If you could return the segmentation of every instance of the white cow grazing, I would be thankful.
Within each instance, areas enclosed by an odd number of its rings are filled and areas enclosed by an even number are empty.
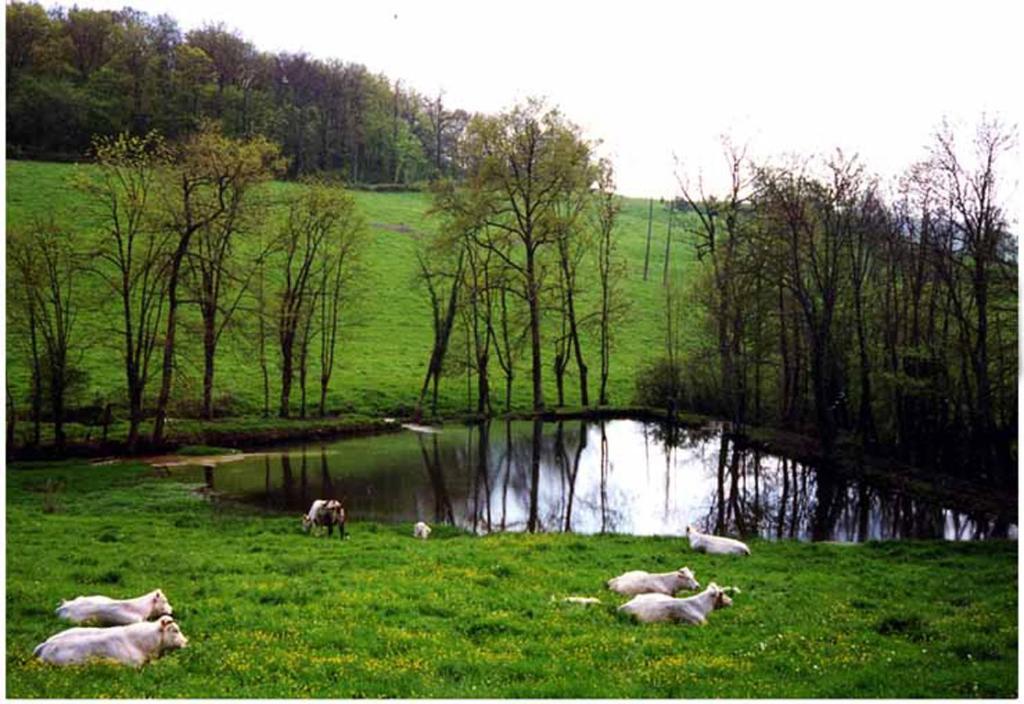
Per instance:
[[[710,554],[727,554],[750,555],[750,548],[741,541],[730,538],[699,533],[692,525],[688,525],[686,533],[689,540],[690,546],[693,550]]]
[[[158,621],[138,623],[108,628],[71,628],[56,634],[35,648],[33,654],[48,663],[56,665],[82,664],[95,659],[106,659],[138,667],[150,660],[160,657],[164,652],[187,647],[188,640],[170,616],[163,616]]]
[[[687,566],[671,572],[654,574],[639,570],[627,572],[610,580],[606,584],[609,589],[624,595],[635,595],[645,593],[659,593],[672,596],[677,592],[684,589],[691,590],[699,589],[700,585],[695,578],[693,573]]]
[[[414,532],[413,534],[415,538],[420,538],[426,540],[431,532],[431,528],[423,521],[419,521],[414,526]]]
[[[307,513],[302,516],[302,520],[303,530],[308,532],[312,527],[316,519],[325,508],[329,500],[323,499],[315,499],[312,503]]]
[[[79,624],[90,622],[100,625],[123,625],[141,622],[156,617],[173,615],[173,610],[162,590],[158,589],[133,599],[117,600],[104,596],[80,596],[70,601],[62,601],[55,612],[60,618]]]
[[[317,499],[313,501],[308,512],[302,515],[302,526],[304,531],[308,533],[315,526],[326,527],[329,536],[333,534],[333,529],[336,524],[340,528],[340,538],[345,538],[345,511],[340,501],[336,500]]]
[[[704,591],[697,595],[686,598],[675,598],[662,594],[639,594],[623,605],[618,609],[643,622],[677,621],[700,625],[706,624],[707,615],[713,610],[731,605],[732,601],[719,586],[712,582]]]

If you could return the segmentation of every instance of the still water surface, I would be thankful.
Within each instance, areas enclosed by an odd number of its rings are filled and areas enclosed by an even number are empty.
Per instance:
[[[480,534],[496,531],[568,531],[587,534],[605,532],[641,535],[683,535],[687,523],[718,533],[779,539],[855,541],[900,538],[982,539],[992,537],[1016,537],[1016,516],[975,515],[856,480],[832,478],[792,459],[736,447],[714,426],[698,430],[674,429],[637,421],[617,420],[601,422],[571,421],[534,424],[529,421],[497,421],[485,426],[447,426],[438,434],[402,433],[280,448],[206,470],[192,466],[174,472],[202,482],[222,497],[258,504],[272,511],[303,513],[315,497],[343,498],[351,520],[444,522]]]

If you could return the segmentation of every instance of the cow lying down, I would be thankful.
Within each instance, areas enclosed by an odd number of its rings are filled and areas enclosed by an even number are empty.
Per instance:
[[[93,623],[100,625],[123,625],[141,622],[157,617],[173,615],[173,610],[162,590],[158,589],[133,599],[117,600],[104,596],[81,596],[69,601],[62,601],[55,612],[58,617],[78,624]]]
[[[732,605],[732,601],[718,585],[711,583],[702,593],[686,598],[675,598],[662,594],[639,594],[624,605],[620,606],[619,610],[632,616],[642,622],[654,622],[673,621],[704,625],[710,611]]]
[[[687,566],[671,572],[654,574],[639,570],[627,572],[610,580],[606,584],[609,589],[624,595],[633,595],[647,593],[658,593],[672,596],[677,592],[684,589],[689,590],[699,589],[700,585],[694,577],[693,573]]]
[[[82,664],[92,660],[109,660],[138,667],[150,660],[158,658],[165,652],[186,647],[189,642],[171,616],[163,616],[158,620],[108,628],[74,627],[56,634],[36,647],[33,654],[45,662],[56,665],[67,665]]]
[[[750,555],[750,548],[741,541],[730,538],[701,533],[692,526],[687,526],[686,534],[689,540],[691,549],[709,554],[727,554]]]
[[[415,538],[423,539],[424,540],[428,539],[432,530],[429,525],[422,521],[418,521],[414,526],[414,530],[413,534]]]

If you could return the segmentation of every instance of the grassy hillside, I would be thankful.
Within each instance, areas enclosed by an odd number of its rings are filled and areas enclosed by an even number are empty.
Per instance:
[[[844,697],[1014,697],[1017,693],[1017,543],[1008,540],[977,543],[896,542],[849,545],[754,541],[750,558],[697,555],[680,539],[565,534],[510,534],[476,537],[439,525],[426,543],[412,539],[410,525],[353,524],[346,542],[305,536],[296,518],[210,504],[173,479],[158,479],[147,466],[134,463],[95,467],[68,462],[7,471],[6,682],[12,697],[658,697],[673,698]],[[65,627],[52,613],[59,600],[82,594],[136,595],[157,587],[166,591],[191,646],[137,670],[100,664],[69,670],[41,664],[32,657],[32,647]],[[633,623],[614,611],[625,599],[604,590],[604,580],[630,569],[665,571],[685,565],[694,569],[699,582],[741,587],[732,607],[712,613],[707,627]],[[559,601],[567,595],[596,596],[604,603],[588,608]]]
[[[369,228],[369,241],[360,290],[344,313],[345,330],[339,346],[339,362],[327,400],[330,410],[371,413],[392,412],[413,405],[421,383],[431,343],[430,311],[425,290],[416,279],[414,232],[433,232],[438,224],[426,215],[431,197],[417,193],[388,194],[360,192],[355,195]],[[663,288],[661,283],[668,212],[656,203],[649,280],[642,280],[647,221],[647,201],[627,200],[616,232],[629,273],[623,289],[631,310],[617,329],[610,381],[610,402],[624,405],[632,400],[635,370],[663,350]],[[70,184],[71,175],[90,166],[8,161],[7,166],[7,226],[29,223],[33,217],[54,215],[58,221],[94,237],[95,229],[88,206]],[[80,366],[89,374],[84,390],[77,395],[76,404],[122,400],[124,385],[116,327],[119,314],[116,299],[94,279],[90,280],[78,338],[84,350]],[[235,412],[254,413],[262,408],[262,390],[251,317],[241,316],[224,337],[218,353],[215,398]],[[201,398],[202,358],[196,307],[185,306],[179,341],[174,396],[179,405],[172,413],[186,416]],[[29,384],[24,341],[8,332],[7,370],[14,395],[21,408],[25,407]],[[694,251],[678,222],[673,236],[672,275],[678,282],[686,279],[694,264]],[[465,374],[444,381],[441,408],[449,412],[466,408]],[[554,316],[548,313],[544,357],[547,400],[556,401],[552,359]],[[514,386],[514,405],[524,409],[530,404],[529,369],[524,363]],[[597,397],[597,339],[589,335],[584,340],[586,357],[591,369],[591,395]],[[583,313],[596,308],[594,279],[584,277]],[[566,403],[579,404],[574,367],[570,367]],[[272,349],[272,408],[279,389],[276,350]],[[503,395],[497,362],[492,371],[495,397]],[[275,182],[269,186],[270,195],[301,186]],[[453,355],[465,354],[461,336],[453,340]],[[699,329],[695,312],[688,335]],[[240,251],[251,250],[253,242],[241,242]]]

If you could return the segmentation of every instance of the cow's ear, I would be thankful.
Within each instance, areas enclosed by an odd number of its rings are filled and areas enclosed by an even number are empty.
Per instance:
[[[161,630],[164,630],[173,623],[173,618],[169,616],[164,616],[160,618],[159,622]]]

